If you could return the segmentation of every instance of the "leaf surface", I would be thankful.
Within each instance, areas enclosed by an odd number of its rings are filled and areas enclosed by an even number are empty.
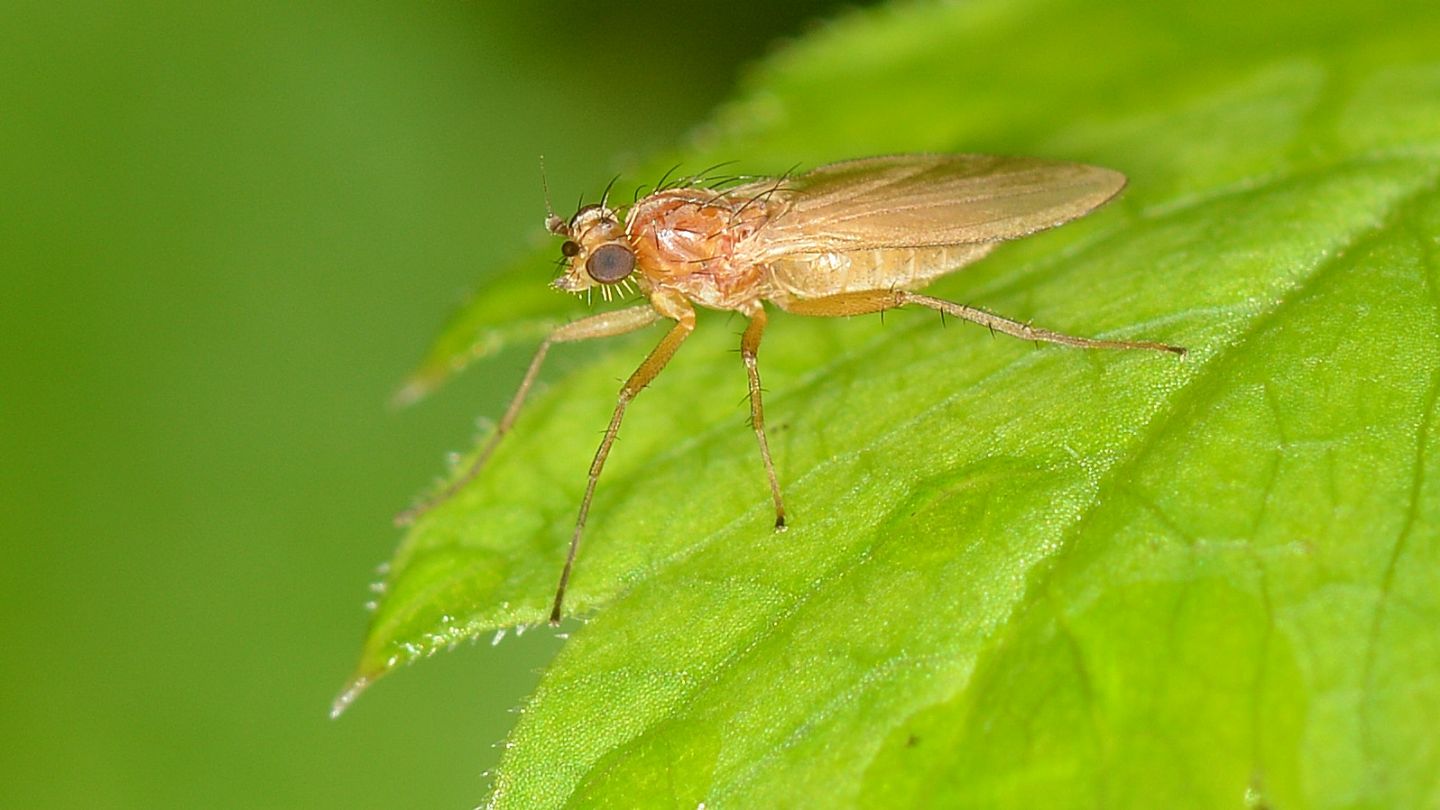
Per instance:
[[[593,617],[573,637],[524,708],[495,781],[494,806],[1091,806],[1429,806],[1440,802],[1440,633],[1440,311],[1440,14],[1432,5],[1281,7],[1212,3],[1201,9],[1038,1],[909,6],[851,15],[778,53],[699,137],[693,165],[739,157],[744,172],[767,173],[859,155],[917,151],[997,152],[1077,161],[1124,170],[1131,184],[1122,200],[1079,222],[1014,244],[932,288],[933,293],[1070,333],[1165,340],[1191,347],[1190,358],[1039,348],[916,312],[825,322],[776,315],[761,352],[767,419],[793,528],[771,533],[769,498],[743,404],[745,374],[734,352],[741,323],[711,312],[662,377],[635,402],[600,485],[568,601],[572,613]],[[360,663],[362,680],[453,642],[544,619],[589,463],[617,386],[662,332],[582,347],[594,358],[537,398],[480,479],[411,530],[397,554]],[[452,329],[431,360],[439,369],[470,350]],[[492,317],[475,308],[456,319],[472,330]],[[507,279],[488,307],[522,283]]]

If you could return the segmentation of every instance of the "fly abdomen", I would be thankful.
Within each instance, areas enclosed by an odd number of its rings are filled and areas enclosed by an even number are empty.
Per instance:
[[[797,298],[811,298],[877,289],[919,289],[937,278],[981,258],[993,248],[994,242],[934,247],[882,248],[797,254],[774,260],[770,265],[773,282],[777,289]]]

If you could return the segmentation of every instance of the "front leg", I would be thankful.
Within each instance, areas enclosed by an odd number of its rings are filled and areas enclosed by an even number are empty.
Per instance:
[[[421,516],[448,500],[467,484],[474,479],[514,424],[551,346],[556,343],[573,342],[621,335],[638,330],[660,319],[661,315],[648,303],[621,310],[593,315],[557,327],[541,343],[532,359],[522,380],[503,416],[493,432],[464,473],[434,496],[396,516],[396,526],[410,525]]]
[[[558,624],[561,618],[563,601],[594,492],[605,462],[618,433],[627,405],[659,374],[694,328],[695,320],[694,310],[683,299],[666,297],[658,294],[651,299],[657,310],[666,317],[674,318],[677,322],[622,386],[611,420],[590,467],[588,481],[556,592],[550,618],[550,624]]]

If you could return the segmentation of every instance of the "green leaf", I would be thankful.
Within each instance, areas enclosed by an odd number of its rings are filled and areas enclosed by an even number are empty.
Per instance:
[[[768,494],[745,412],[735,322],[712,312],[659,381],[636,401],[598,491],[569,598],[571,612],[588,616],[525,706],[495,781],[494,807],[622,806],[1415,807],[1440,803],[1440,419],[1440,11],[1433,5],[1207,3],[1203,8],[1033,0],[909,6],[851,15],[777,54],[702,134],[692,163],[739,158],[742,172],[763,172],[864,154],[930,150],[1029,154],[1117,167],[1132,180],[1125,198],[1081,222],[1014,244],[933,288],[934,293],[1071,333],[1171,340],[1191,347],[1191,358],[1039,348],[916,312],[831,322],[776,315],[760,356],[772,442],[793,522],[789,533],[771,533]],[[413,528],[398,551],[359,666],[361,683],[449,643],[544,619],[595,442],[623,377],[660,333],[576,348],[594,359],[538,397],[480,478]]]
[[[492,357],[508,345],[526,342],[538,343],[557,325],[564,322],[562,315],[564,300],[530,274],[511,274],[472,296],[468,302],[452,316],[416,370],[394,396],[394,405],[407,405],[430,394],[451,376],[477,360]]]

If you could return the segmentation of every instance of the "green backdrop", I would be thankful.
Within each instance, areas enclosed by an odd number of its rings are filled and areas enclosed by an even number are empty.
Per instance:
[[[366,586],[399,540],[389,518],[441,470],[444,452],[469,446],[473,421],[506,395],[477,373],[412,411],[390,412],[383,404],[468,287],[525,253],[542,235],[538,156],[543,152],[557,200],[592,192],[629,161],[676,143],[732,85],[740,66],[832,3],[731,2],[678,15],[669,3],[7,3],[0,7],[0,534],[0,604],[5,616],[0,668],[0,805],[8,807],[467,807],[480,799],[516,706],[559,641],[543,633],[442,657],[379,686],[338,723],[325,713],[354,664],[365,623]]]

